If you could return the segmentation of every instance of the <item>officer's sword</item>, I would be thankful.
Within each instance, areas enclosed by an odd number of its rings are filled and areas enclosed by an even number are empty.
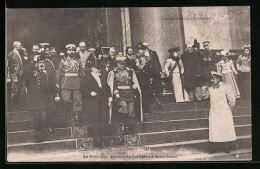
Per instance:
[[[153,95],[155,97],[157,105],[158,105],[161,111],[163,110],[162,104],[161,103],[158,98],[151,85],[149,85]]]
[[[109,124],[111,124],[112,116],[112,101],[109,107]]]

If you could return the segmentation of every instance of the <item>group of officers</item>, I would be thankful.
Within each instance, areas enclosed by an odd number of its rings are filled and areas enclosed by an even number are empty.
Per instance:
[[[78,47],[72,43],[65,46],[66,52],[57,54],[55,47],[51,47],[49,43],[42,43],[33,45],[33,55],[28,55],[25,49],[20,42],[16,41],[13,44],[14,49],[7,55],[7,88],[8,100],[10,111],[16,111],[21,105],[20,94],[25,91],[28,95],[29,103],[28,108],[34,115],[34,125],[37,132],[36,139],[37,143],[43,141],[44,137],[41,132],[44,128],[43,119],[47,122],[48,131],[53,132],[54,117],[59,108],[66,113],[69,126],[90,125],[102,126],[104,124],[115,122],[119,132],[124,132],[131,126],[131,122],[143,120],[142,113],[149,113],[149,105],[153,97],[162,92],[162,78],[163,74],[159,59],[156,51],[151,50],[148,43],[138,43],[135,55],[132,47],[126,47],[126,56],[121,52],[115,53],[115,48],[108,47],[104,47],[96,49],[92,48],[87,49],[86,42],[80,42]],[[172,76],[172,81],[176,102],[182,102],[196,100],[200,101],[204,98],[201,90],[206,84],[211,82],[211,72],[216,70],[215,64],[219,61],[215,53],[209,49],[210,41],[203,42],[204,50],[200,50],[200,44],[195,40],[193,45],[187,44],[187,51],[182,55],[180,60],[178,55],[179,47],[174,47],[169,50],[169,58],[166,62],[165,71],[167,76]],[[249,61],[244,59],[248,56],[241,55],[239,63],[241,67],[245,67]],[[184,91],[189,94],[184,97]]]
[[[61,52],[60,55],[55,54],[57,50],[48,43],[42,43],[33,45],[33,53],[30,57],[20,42],[16,41],[13,44],[14,49],[8,54],[7,61],[7,82],[9,101],[11,111],[15,111],[19,109],[21,102],[20,96],[23,90],[28,94],[29,109],[34,115],[35,130],[38,131],[36,137],[36,141],[41,142],[43,138],[42,133],[44,126],[42,119],[46,119],[48,130],[53,133],[54,116],[58,107],[63,109],[66,113],[68,117],[68,126],[74,126],[96,124],[100,125],[115,122],[119,128],[119,132],[124,132],[131,122],[138,120],[142,120],[142,112],[148,112],[148,107],[152,98],[152,93],[160,93],[162,89],[161,77],[160,72],[162,71],[159,63],[159,59],[156,52],[149,49],[148,44],[138,44],[137,52],[134,56],[132,47],[127,47],[125,57],[121,51],[116,56],[114,48],[107,47],[103,47],[98,50],[91,48],[87,50],[87,46],[85,42],[80,42],[78,48],[73,44],[66,45],[66,54]]]

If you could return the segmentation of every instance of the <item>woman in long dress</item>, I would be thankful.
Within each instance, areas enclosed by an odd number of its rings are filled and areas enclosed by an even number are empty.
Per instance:
[[[217,67],[218,72],[222,74],[223,74],[223,82],[230,85],[232,88],[236,98],[240,98],[240,93],[238,88],[237,81],[234,74],[236,74],[237,76],[238,72],[236,70],[234,66],[233,61],[228,59],[229,53],[229,51],[230,50],[226,49],[221,52],[221,53],[223,56],[222,60],[218,62]]]
[[[244,99],[249,99],[251,96],[251,56],[250,52],[251,48],[250,45],[245,44],[245,45],[242,46],[242,48],[244,51],[244,53],[238,57],[237,62],[237,70],[239,71],[238,84],[240,88],[241,93],[241,97]]]
[[[167,77],[172,77],[172,83],[174,91],[176,102],[185,102],[189,101],[189,96],[187,92],[183,87],[183,78],[182,78],[184,71],[184,69],[182,61],[179,57],[179,55],[178,57],[180,49],[179,47],[175,47],[168,50],[169,58],[170,59],[167,59],[165,66],[165,70]]]

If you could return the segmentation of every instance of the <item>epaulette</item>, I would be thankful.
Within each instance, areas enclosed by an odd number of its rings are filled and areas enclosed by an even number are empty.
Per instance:
[[[66,58],[62,58],[61,61],[64,62],[65,62]]]
[[[129,71],[130,70],[134,70],[128,67],[126,67],[127,70]]]
[[[115,72],[117,69],[118,68],[114,68],[113,71]]]

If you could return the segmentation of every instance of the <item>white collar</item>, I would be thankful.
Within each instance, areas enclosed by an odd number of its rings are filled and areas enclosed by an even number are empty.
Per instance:
[[[18,50],[14,48],[14,50],[13,51],[17,54],[19,54],[19,51]]]

